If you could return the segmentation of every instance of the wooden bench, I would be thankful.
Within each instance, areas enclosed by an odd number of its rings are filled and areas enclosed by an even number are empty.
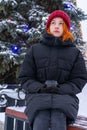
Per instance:
[[[4,130],[13,130],[14,127],[14,130],[31,130],[29,128],[29,124],[27,116],[24,114],[25,107],[8,107],[6,108],[5,117],[5,125]],[[67,130],[87,130],[87,118],[86,117],[78,116],[74,124],[67,127]]]

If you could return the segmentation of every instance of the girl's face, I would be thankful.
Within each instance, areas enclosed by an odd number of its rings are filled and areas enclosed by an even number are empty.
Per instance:
[[[57,17],[53,19],[50,24],[50,31],[53,36],[57,37],[61,37],[63,34],[63,23],[64,23],[62,18],[58,17]]]

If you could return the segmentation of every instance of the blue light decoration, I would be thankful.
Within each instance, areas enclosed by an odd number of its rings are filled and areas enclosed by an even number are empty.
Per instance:
[[[73,26],[70,26],[70,30],[73,31],[74,30]]]
[[[13,45],[11,48],[12,52],[16,54],[18,54],[19,50],[19,47],[17,45]]]
[[[25,33],[26,32],[29,30],[29,26],[27,25],[23,25],[23,29]]]
[[[72,6],[69,2],[68,4],[65,4],[65,9],[70,10],[71,10]]]

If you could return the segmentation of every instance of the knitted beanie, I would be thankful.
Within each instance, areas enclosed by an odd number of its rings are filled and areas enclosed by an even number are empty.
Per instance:
[[[53,18],[58,17],[62,18],[66,24],[69,30],[70,30],[70,18],[68,14],[61,10],[55,10],[57,11],[53,11],[49,16],[46,24],[46,31],[48,29]]]

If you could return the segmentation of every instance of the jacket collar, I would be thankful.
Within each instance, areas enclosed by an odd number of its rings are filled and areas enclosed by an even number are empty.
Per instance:
[[[61,46],[59,47],[63,46],[67,46],[72,47],[70,46],[75,46],[73,42],[69,39],[63,42],[62,42],[61,38],[55,37],[54,36],[47,33],[46,32],[43,36],[43,38],[42,38],[40,43],[48,46]]]

